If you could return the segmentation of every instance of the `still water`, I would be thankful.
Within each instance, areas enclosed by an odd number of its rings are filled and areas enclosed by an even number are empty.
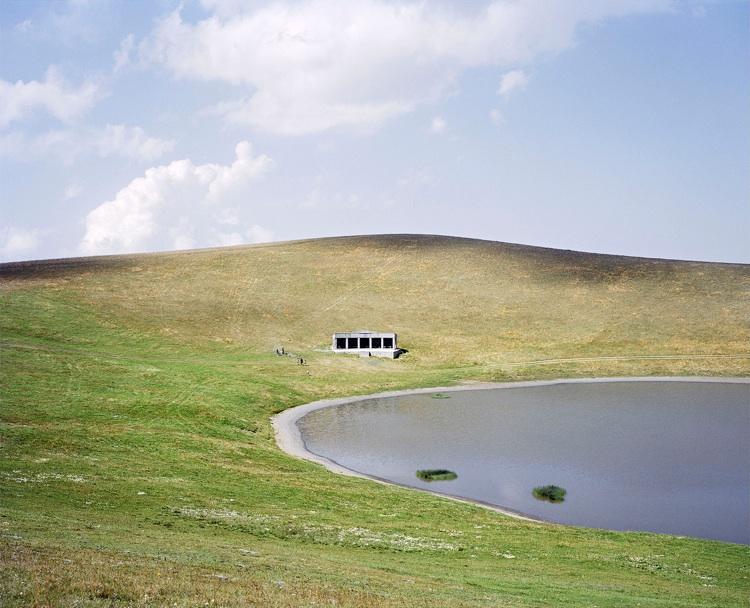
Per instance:
[[[614,382],[578,383],[412,395],[375,399],[315,410],[298,421],[307,449],[353,470],[405,485],[486,502],[554,522],[620,530],[643,530],[750,544],[750,384],[679,381]],[[565,502],[553,504],[533,498],[532,488],[550,483],[567,489]],[[416,469],[447,468],[459,474],[455,481],[422,482],[415,475]]]

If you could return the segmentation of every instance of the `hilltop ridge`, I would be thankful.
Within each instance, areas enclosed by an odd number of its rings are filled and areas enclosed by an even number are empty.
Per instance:
[[[80,299],[98,310],[149,333],[198,345],[216,341],[262,353],[280,343],[299,350],[324,346],[333,331],[364,327],[397,330],[416,358],[426,357],[465,364],[584,355],[678,355],[747,353],[750,329],[745,313],[750,299],[750,265],[648,259],[575,252],[463,238],[428,235],[376,235],[317,239],[193,251],[19,263],[0,266],[0,280],[11,289],[40,284]]]

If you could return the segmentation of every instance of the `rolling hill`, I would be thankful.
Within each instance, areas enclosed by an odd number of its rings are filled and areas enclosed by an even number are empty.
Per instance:
[[[581,606],[744,606],[750,589],[750,549],[737,545],[643,533],[621,533],[519,521],[478,508],[358,479],[343,478],[283,454],[274,443],[268,416],[285,408],[324,397],[463,382],[564,377],[655,375],[750,376],[750,265],[627,258],[440,236],[389,235],[322,239],[195,251],[0,264],[0,605],[173,606],[218,605],[309,606]],[[407,355],[396,361],[335,356],[326,351],[332,332],[363,328],[396,331]],[[279,346],[306,359],[307,366],[274,353]]]

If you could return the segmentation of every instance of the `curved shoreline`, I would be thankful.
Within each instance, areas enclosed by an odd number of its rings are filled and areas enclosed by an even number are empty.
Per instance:
[[[284,452],[295,457],[322,465],[330,471],[343,475],[367,479],[382,484],[405,488],[443,498],[483,507],[512,517],[528,521],[556,525],[564,525],[533,517],[498,505],[398,483],[375,476],[362,473],[346,467],[333,460],[317,454],[308,450],[297,423],[302,418],[315,410],[374,399],[420,394],[513,388],[583,383],[630,382],[686,382],[750,384],[750,378],[734,377],[698,377],[686,376],[648,377],[637,377],[578,378],[513,382],[485,382],[444,387],[433,387],[397,390],[364,395],[320,400],[287,409],[271,417],[271,421],[277,446]]]

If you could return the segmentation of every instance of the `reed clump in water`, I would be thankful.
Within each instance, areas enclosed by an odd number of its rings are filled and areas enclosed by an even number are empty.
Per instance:
[[[552,485],[535,487],[532,492],[535,498],[554,503],[559,503],[564,501],[567,492],[563,487]]]
[[[454,472],[446,469],[425,469],[425,470],[416,470],[416,476],[423,481],[447,481],[456,479],[458,475]]]

